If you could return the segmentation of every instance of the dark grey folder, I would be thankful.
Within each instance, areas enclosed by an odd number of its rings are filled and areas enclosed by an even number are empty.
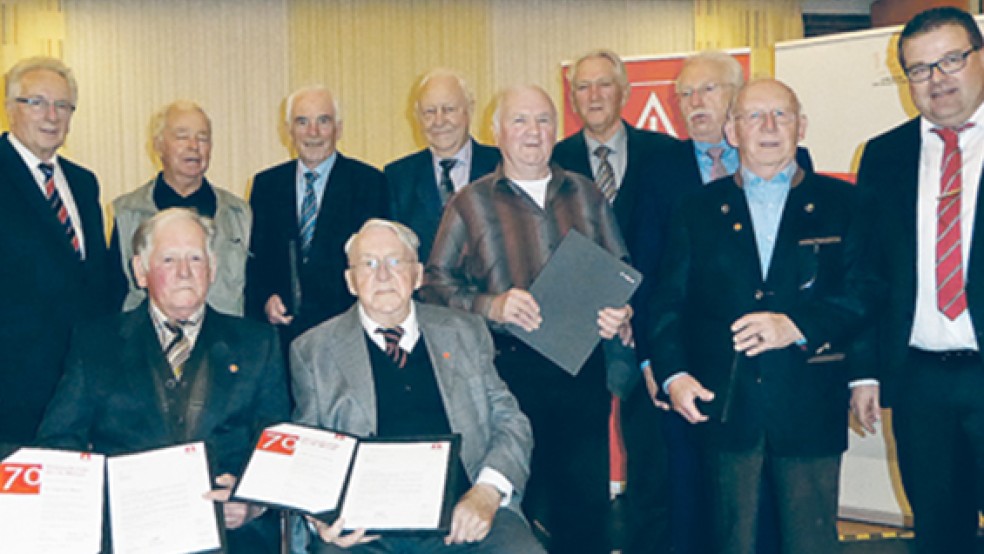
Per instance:
[[[577,374],[600,340],[597,323],[597,312],[602,308],[624,306],[642,281],[643,275],[577,231],[572,229],[567,234],[528,290],[538,302],[543,320],[539,329],[529,333],[514,324],[506,324],[508,331],[572,375]]]

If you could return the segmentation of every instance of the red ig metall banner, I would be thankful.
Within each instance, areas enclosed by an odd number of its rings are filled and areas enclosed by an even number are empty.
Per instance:
[[[630,87],[630,94],[622,113],[623,118],[634,127],[654,131],[662,132],[681,139],[687,138],[685,123],[679,113],[675,96],[674,82],[684,61],[691,53],[673,54],[627,58],[623,59],[625,65]],[[581,122],[575,112],[570,96],[571,62],[563,62],[561,68],[564,91],[563,109],[564,113],[563,129],[565,138],[581,130]],[[725,51],[739,61],[746,76],[750,74],[750,50],[746,48]]]

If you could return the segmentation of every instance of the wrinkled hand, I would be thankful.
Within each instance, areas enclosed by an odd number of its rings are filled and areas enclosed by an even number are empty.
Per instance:
[[[311,523],[316,529],[319,536],[324,542],[338,546],[342,548],[348,548],[357,544],[361,544],[373,541],[379,538],[378,536],[365,536],[365,529],[358,529],[350,533],[343,535],[344,520],[340,518],[331,525],[306,515],[307,521]]]
[[[714,399],[714,393],[704,387],[692,376],[687,373],[678,377],[670,383],[668,389],[673,409],[692,424],[701,423],[708,420],[708,416],[700,412],[696,404],[696,400],[708,402]]]
[[[670,404],[664,401],[659,399],[659,385],[657,384],[651,368],[647,365],[643,370],[643,379],[649,396],[655,407],[656,407],[664,411],[670,411]]]
[[[501,323],[512,323],[518,325],[528,332],[536,330],[542,322],[539,306],[531,294],[524,290],[513,288],[496,296],[492,301],[489,314],[489,319]]]
[[[291,323],[293,319],[293,315],[287,315],[287,309],[279,295],[273,294],[265,303],[264,309],[268,322],[274,325],[287,325]]]
[[[443,539],[446,545],[477,542],[483,540],[490,531],[493,519],[501,501],[502,497],[499,491],[492,485],[485,483],[477,483],[459,501],[453,511],[450,534]]]
[[[851,412],[857,422],[863,430],[870,434],[875,434],[876,430],[874,426],[875,422],[880,420],[881,409],[879,399],[879,384],[864,384],[852,387],[850,403]],[[858,435],[865,436],[863,432],[858,431]]]
[[[739,352],[744,352],[747,356],[752,357],[769,350],[785,348],[799,340],[805,338],[797,327],[785,314],[770,312],[758,312],[745,315],[734,322],[730,328],[733,333],[734,349]]]
[[[619,308],[608,307],[598,311],[598,315],[597,324],[599,328],[599,335],[606,340],[613,338],[617,334],[625,346],[633,346],[633,341],[632,330],[630,322],[634,312],[629,304]]]
[[[230,530],[236,529],[263,513],[265,508],[247,503],[229,501],[232,490],[237,481],[236,477],[230,474],[224,474],[216,477],[216,485],[221,488],[210,491],[204,495],[207,499],[222,503],[225,527]]]

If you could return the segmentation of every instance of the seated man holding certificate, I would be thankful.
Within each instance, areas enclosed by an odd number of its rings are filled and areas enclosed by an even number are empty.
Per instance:
[[[37,442],[46,447],[92,451],[111,456],[150,450],[203,440],[217,489],[207,494],[214,500],[222,501],[228,553],[277,551],[276,517],[273,510],[255,522],[263,509],[242,503],[224,502],[251,450],[256,436],[263,427],[289,418],[286,380],[277,335],[272,327],[215,312],[206,305],[206,296],[216,274],[212,242],[215,232],[211,220],[183,207],[160,211],[139,226],[134,236],[133,272],[139,285],[147,289],[148,298],[140,307],[75,329],[64,376],[41,424]]]
[[[388,438],[456,433],[461,435],[458,489],[449,533],[445,536],[404,534],[370,537],[362,529],[344,533],[344,518],[330,525],[312,519],[320,537],[312,539],[312,552],[396,552],[543,553],[518,508],[528,475],[532,442],[530,424],[492,365],[493,349],[489,334],[481,318],[446,308],[417,304],[411,298],[421,281],[422,267],[417,258],[418,238],[409,228],[394,222],[372,218],[344,245],[349,262],[344,279],[359,302],[346,312],[308,331],[291,345],[293,392],[297,402],[294,421],[360,436]]]

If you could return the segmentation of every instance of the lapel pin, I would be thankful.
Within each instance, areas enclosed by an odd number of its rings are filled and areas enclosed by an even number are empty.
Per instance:
[[[727,215],[730,211],[730,206],[727,204],[722,204],[721,207],[721,213]]]
[[[742,230],[742,225],[740,222],[736,222],[733,227],[734,231],[739,232]]]
[[[443,352],[443,354],[442,354],[444,359],[450,359],[451,356],[449,352]]]
[[[815,207],[813,203],[807,203],[804,207],[805,212],[808,213],[813,213],[815,209]]]
[[[240,367],[236,364],[230,364],[228,368],[229,372],[234,374],[238,372]]]

